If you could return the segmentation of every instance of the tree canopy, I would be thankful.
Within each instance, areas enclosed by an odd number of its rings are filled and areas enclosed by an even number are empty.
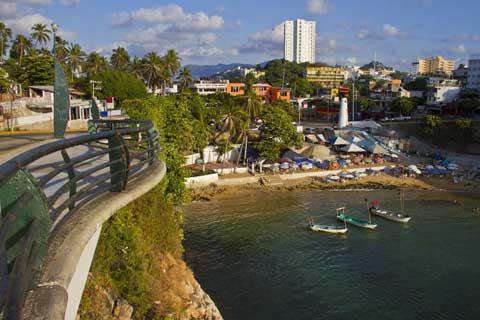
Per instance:
[[[406,97],[402,97],[394,100],[391,105],[391,111],[403,115],[408,115],[413,109],[416,106],[414,102],[411,98]]]
[[[144,83],[133,75],[129,73],[121,71],[108,70],[92,78],[98,81],[102,81],[102,90],[96,94],[99,98],[114,97],[120,103],[128,99],[136,99],[145,98],[147,95],[146,87]]]

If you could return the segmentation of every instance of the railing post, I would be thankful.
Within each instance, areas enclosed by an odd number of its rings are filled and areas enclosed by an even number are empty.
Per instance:
[[[123,139],[119,134],[118,131],[114,130],[114,135],[108,138],[109,152],[110,169],[111,179],[111,187],[110,191],[115,192],[120,192],[124,190],[126,186],[128,174],[129,159],[128,150]]]
[[[148,143],[149,153],[148,151],[149,164],[152,165],[157,155],[156,155],[158,143],[159,136],[158,132],[155,127],[151,127],[153,128],[148,129],[147,133],[148,135]]]
[[[72,183],[72,180],[76,177],[75,173],[74,168],[73,166],[69,166],[67,170],[68,175],[70,184],[69,197],[71,197],[75,195],[77,191],[77,185],[76,183]],[[66,150],[62,148],[61,153],[64,160],[64,161],[67,165],[71,163],[71,160]],[[69,205],[69,209],[72,210],[75,208],[75,203],[74,201]]]

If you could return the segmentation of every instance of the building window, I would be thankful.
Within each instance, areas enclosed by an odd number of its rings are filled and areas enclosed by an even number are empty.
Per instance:
[[[90,119],[90,108],[86,108],[84,109],[83,110],[84,120]]]
[[[71,107],[70,118],[70,120],[75,120],[79,119],[79,112],[78,107]]]

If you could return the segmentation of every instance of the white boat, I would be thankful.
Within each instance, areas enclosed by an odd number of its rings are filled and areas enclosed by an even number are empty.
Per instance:
[[[328,225],[322,225],[312,224],[314,225],[309,225],[310,230],[314,231],[315,232],[323,232],[333,234],[343,234],[347,233],[348,229],[343,227],[332,226]]]
[[[329,180],[334,181],[336,182],[340,180],[340,177],[339,177],[335,175],[331,175],[326,178]]]
[[[402,223],[409,223],[412,218],[411,216],[398,213],[395,213],[391,211],[379,209],[379,202],[377,201],[373,201],[372,203],[371,201],[369,208],[369,212],[370,214],[378,216],[391,221]],[[401,197],[403,200],[403,195]],[[402,207],[403,209],[403,205],[402,203]]]
[[[391,221],[403,223],[408,223],[413,218],[407,215],[397,214],[393,212],[379,209],[371,208],[370,210],[371,214],[384,218]]]
[[[323,225],[315,224],[313,218],[309,218],[311,219],[308,219],[308,226],[311,231],[318,232],[322,232],[332,234],[343,234],[347,233],[348,229],[345,222],[344,227],[333,226],[331,225]]]

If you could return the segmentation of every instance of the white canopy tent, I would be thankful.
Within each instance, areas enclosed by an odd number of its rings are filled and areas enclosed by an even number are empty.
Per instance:
[[[361,138],[355,135],[353,135],[346,139],[346,140],[351,143],[355,143],[356,144],[364,140],[364,139]]]
[[[340,151],[348,153],[363,153],[367,152],[366,150],[362,148],[357,145],[352,143],[340,149]]]
[[[342,146],[346,146],[350,144],[350,143],[341,137],[339,136],[338,136],[333,140],[332,145],[334,146],[338,146],[336,147]]]

